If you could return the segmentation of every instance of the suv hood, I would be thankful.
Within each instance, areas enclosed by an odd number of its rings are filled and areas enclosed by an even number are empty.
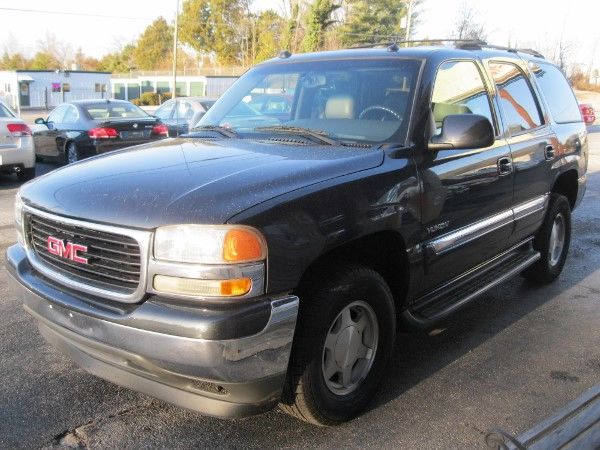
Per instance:
[[[25,203],[52,213],[102,223],[148,229],[167,224],[188,223],[221,224],[236,214],[255,205],[291,191],[332,178],[378,166],[383,162],[383,151],[379,150],[351,147],[286,145],[237,139],[209,140],[183,138],[162,141],[117,151],[64,167],[23,186],[20,192]]]

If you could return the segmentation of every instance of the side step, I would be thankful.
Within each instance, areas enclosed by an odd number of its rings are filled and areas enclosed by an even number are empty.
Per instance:
[[[485,292],[521,272],[541,257],[540,253],[532,249],[528,242],[524,242],[470,271],[455,278],[429,294],[416,300],[410,308],[404,312],[404,318],[413,324],[423,328],[428,326],[458,309]]]

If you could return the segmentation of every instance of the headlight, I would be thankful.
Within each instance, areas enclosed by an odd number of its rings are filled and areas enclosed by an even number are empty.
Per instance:
[[[23,204],[19,191],[15,196],[14,211],[15,227],[17,234],[17,240],[19,244],[24,246],[23,221]]]
[[[267,252],[265,240],[259,231],[251,227],[232,225],[177,225],[157,228],[154,237],[152,287],[155,292],[190,298],[216,297],[227,298],[253,296],[263,294]]]
[[[218,264],[246,263],[264,260],[267,254],[265,240],[258,231],[250,227],[225,225],[219,226],[185,225],[159,227],[156,231],[154,241],[154,257],[158,260],[185,263]]]

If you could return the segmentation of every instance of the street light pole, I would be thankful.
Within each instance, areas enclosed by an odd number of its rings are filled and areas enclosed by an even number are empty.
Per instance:
[[[179,4],[179,0],[176,0],[176,6],[175,25],[174,30],[173,53],[173,72],[172,76],[173,80],[173,84],[172,99],[177,97],[176,87],[177,67],[177,59],[178,37],[178,26]]]

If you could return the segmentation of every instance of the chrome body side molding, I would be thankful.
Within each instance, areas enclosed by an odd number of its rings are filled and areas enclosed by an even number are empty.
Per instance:
[[[428,253],[435,255],[440,255],[452,250],[481,237],[504,226],[513,224],[517,221],[521,219],[537,213],[543,215],[547,209],[549,196],[547,193],[482,220],[469,225],[441,236],[425,244]]]

